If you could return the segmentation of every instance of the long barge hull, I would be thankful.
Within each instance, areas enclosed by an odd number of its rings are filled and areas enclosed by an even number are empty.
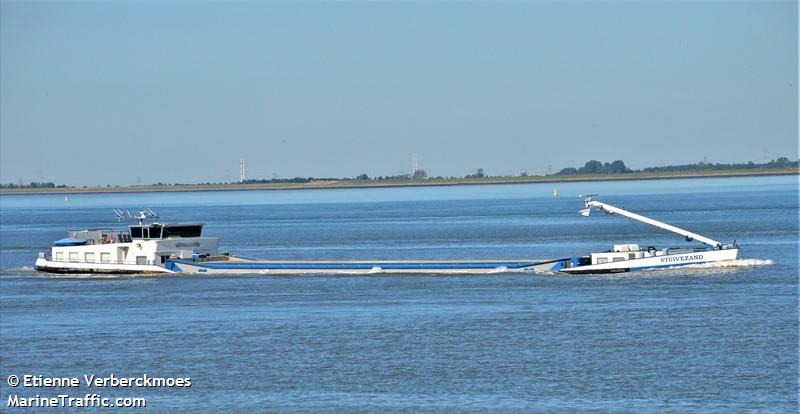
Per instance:
[[[642,258],[609,263],[589,265],[578,265],[580,257],[551,260],[521,260],[443,261],[430,260],[426,261],[285,261],[253,260],[234,257],[214,258],[207,260],[168,259],[164,265],[111,264],[49,261],[43,258],[36,260],[35,270],[52,273],[82,274],[87,273],[120,274],[158,274],[173,273],[196,274],[266,274],[287,275],[310,274],[482,274],[528,272],[559,272],[569,274],[587,274],[620,273],[652,269],[676,267],[733,260],[737,259],[739,250],[740,249],[710,250]]]
[[[506,261],[489,260],[485,261],[283,261],[255,260],[227,257],[223,260],[192,260],[170,259],[162,266],[156,265],[114,264],[51,261],[43,258],[36,259],[35,269],[43,272],[65,274],[85,274],[90,273],[113,274],[158,274],[173,273],[254,274],[258,273],[279,274],[371,274],[380,273],[425,274],[489,274],[493,273],[546,271],[553,267],[557,260],[542,261],[532,260]]]
[[[194,261],[177,259],[168,261],[164,267],[174,272],[187,273],[226,273],[231,274],[254,273],[281,274],[369,274],[384,273],[407,274],[488,274],[495,273],[548,271],[558,260],[541,261],[531,260],[509,261],[266,261],[237,259],[225,261]]]

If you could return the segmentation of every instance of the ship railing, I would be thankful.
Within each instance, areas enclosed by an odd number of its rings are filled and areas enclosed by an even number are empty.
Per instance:
[[[119,243],[132,242],[131,237],[128,231],[108,229],[94,229],[92,230],[71,230],[67,232],[68,237],[76,239],[82,239],[87,241],[87,244],[94,245],[102,244]]]
[[[682,246],[684,247],[669,247],[663,250],[668,250],[672,254],[688,253],[695,252],[709,251],[714,249],[708,246],[704,246],[688,247]]]

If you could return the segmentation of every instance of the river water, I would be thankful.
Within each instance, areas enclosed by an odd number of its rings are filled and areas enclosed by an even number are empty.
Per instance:
[[[798,178],[786,176],[559,184],[559,198],[553,199],[551,184],[362,189],[69,195],[0,196],[0,411],[6,411],[9,396],[100,395],[147,398],[146,412],[586,412],[797,412],[798,397]],[[583,192],[601,193],[600,199],[724,242],[739,241],[742,259],[722,266],[704,266],[609,275],[500,274],[479,276],[343,275],[271,276],[52,276],[30,270],[37,254],[72,229],[121,226],[110,208],[153,208],[165,222],[205,222],[205,234],[220,237],[220,248],[245,257],[280,259],[548,259],[605,250],[615,243],[666,246],[685,245],[681,237],[618,216],[578,216]],[[6,380],[9,375],[190,377],[192,387],[152,388],[11,388]]]

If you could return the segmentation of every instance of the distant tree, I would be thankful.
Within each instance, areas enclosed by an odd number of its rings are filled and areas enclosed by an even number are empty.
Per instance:
[[[523,171],[520,173],[520,177],[528,177],[528,173],[527,171]]]
[[[464,178],[470,179],[479,178],[483,178],[485,177],[485,173],[483,169],[484,168],[478,168],[475,174],[466,174]]]
[[[421,180],[426,179],[428,175],[426,171],[422,169],[417,169],[413,174],[412,179],[417,180]]]
[[[368,175],[364,173],[364,174],[359,175],[355,178],[358,180],[369,180],[369,176]]]
[[[605,169],[603,165],[600,161],[594,160],[590,160],[583,167],[578,170],[579,173],[584,174],[597,174],[604,173]]]
[[[777,167],[782,168],[790,166],[793,164],[797,164],[796,163],[792,163],[788,158],[784,157],[780,157],[770,163]]]
[[[631,170],[627,168],[622,160],[617,160],[609,164],[608,163],[604,165],[606,173],[613,174],[618,174],[631,172]]]
[[[558,172],[557,175],[574,175],[578,173],[578,171],[577,169],[572,167],[567,167],[569,168],[565,168]]]

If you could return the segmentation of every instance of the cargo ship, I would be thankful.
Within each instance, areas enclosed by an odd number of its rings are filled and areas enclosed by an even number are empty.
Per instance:
[[[683,236],[687,242],[698,241],[704,246],[677,247],[656,249],[653,245],[643,248],[636,244],[615,244],[612,249],[583,255],[544,260],[525,259],[515,260],[355,260],[336,261],[320,260],[265,260],[245,258],[218,252],[218,238],[203,236],[203,223],[161,224],[158,215],[150,209],[142,210],[135,216],[121,210],[114,210],[120,220],[131,219],[138,221],[126,230],[100,229],[69,231],[66,238],[55,241],[49,252],[40,252],[35,264],[35,270],[52,273],[201,274],[244,274],[251,273],[274,274],[477,274],[527,272],[554,272],[569,274],[615,273],[734,260],[738,258],[739,246],[735,241],[730,244],[723,244],[711,239],[594,199],[595,195],[584,196],[584,207],[579,213],[587,218],[593,210],[627,217]]]

